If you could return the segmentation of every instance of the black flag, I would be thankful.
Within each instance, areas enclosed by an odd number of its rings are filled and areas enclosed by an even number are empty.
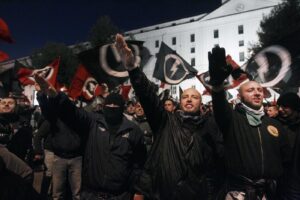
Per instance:
[[[169,84],[174,85],[178,84],[184,80],[187,79],[191,78],[197,75],[197,70],[195,69],[189,64],[179,55],[173,50],[164,43],[162,41],[161,46],[159,52],[157,56],[157,59],[153,76],[154,77],[164,82]]]
[[[96,47],[92,49],[79,53],[79,58],[81,62],[87,69],[96,80],[100,83],[106,83],[109,88],[114,88],[122,83],[128,79],[128,73],[126,69],[122,65],[120,57],[113,44],[107,44],[100,47]],[[140,65],[141,69],[147,62],[149,60],[150,54],[149,50],[145,47],[143,47],[143,41],[127,41],[129,48],[132,50],[135,57],[140,57],[141,61]]]

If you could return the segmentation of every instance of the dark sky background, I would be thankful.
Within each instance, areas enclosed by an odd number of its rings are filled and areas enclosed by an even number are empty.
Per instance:
[[[6,21],[16,43],[10,44],[0,41],[0,50],[4,51],[9,54],[12,59],[30,55],[34,49],[41,48],[48,42],[62,43],[69,45],[86,41],[90,30],[100,16],[106,15],[110,17],[115,25],[124,31],[126,31],[182,18],[189,17],[212,11],[221,5],[221,0],[105,0],[68,0],[0,0],[0,17]]]

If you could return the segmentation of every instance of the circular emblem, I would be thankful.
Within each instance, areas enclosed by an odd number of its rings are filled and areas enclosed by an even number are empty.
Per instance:
[[[271,125],[270,124],[267,128],[268,132],[273,136],[278,137],[279,133],[277,128]]]

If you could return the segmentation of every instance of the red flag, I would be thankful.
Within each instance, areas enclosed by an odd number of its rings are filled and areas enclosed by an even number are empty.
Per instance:
[[[35,83],[35,79],[34,81],[33,75],[37,73],[43,77],[50,83],[54,86],[56,85],[56,79],[59,67],[60,58],[59,58],[57,59],[56,59],[49,65],[41,69],[35,69],[35,70],[23,67],[22,67],[18,70],[17,75],[19,80],[22,85],[34,85]]]
[[[9,55],[6,53],[2,51],[0,51],[0,62],[1,62],[5,61],[9,59]]]
[[[129,93],[132,87],[131,85],[122,85],[121,88],[120,93],[125,101],[128,101],[129,99]]]
[[[11,36],[10,31],[7,24],[6,23],[1,17],[0,19],[0,39],[1,39],[7,42],[12,43],[13,41],[12,37]]]
[[[79,65],[75,74],[72,80],[69,90],[69,96],[74,99],[79,98],[77,97],[82,96],[87,100],[88,100],[92,99],[95,95],[99,95],[101,92],[101,88],[98,84],[98,83],[91,75],[88,71],[87,71],[85,66],[81,64],[82,65]]]

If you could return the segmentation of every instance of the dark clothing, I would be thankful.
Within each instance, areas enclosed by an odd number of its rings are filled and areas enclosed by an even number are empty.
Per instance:
[[[55,155],[64,158],[74,158],[82,155],[83,150],[82,149],[81,140],[78,134],[72,128],[72,126],[68,126],[58,117],[56,112],[54,108],[50,109],[46,106],[48,101],[48,100],[45,94],[40,94],[36,97],[40,105],[42,113],[46,119],[41,126],[34,139],[36,151],[41,152],[41,138],[46,138],[46,145],[48,141],[51,143],[46,146],[50,146]]]
[[[283,184],[286,189],[285,194],[284,194],[286,199],[290,200],[291,199],[299,199],[300,197],[300,115],[298,112],[298,116],[293,120],[288,120],[280,118],[279,119],[286,128],[287,128],[289,140],[292,147],[292,161],[291,165],[289,165],[287,169],[286,178]]]
[[[194,116],[186,115],[182,112],[171,113],[164,110],[162,102],[161,102],[155,91],[156,86],[149,81],[139,68],[129,71],[131,82],[144,110],[150,126],[153,132],[154,142],[147,161],[145,165],[145,169],[135,189],[149,199],[162,200],[187,199],[191,200],[196,199],[209,199],[214,192],[211,184],[208,180],[210,175],[215,169],[215,159],[217,154],[215,150],[220,149],[216,146],[218,145],[217,134],[211,134],[215,131],[217,132],[212,120],[202,118],[199,113]]]
[[[43,149],[47,149],[48,150],[53,151],[52,143],[51,138],[50,129],[50,125],[49,121],[44,119],[41,123],[34,135],[33,139],[33,143],[34,153],[36,154],[43,155],[44,153]]]
[[[261,117],[262,123],[257,126],[251,126],[248,121],[244,111],[237,106],[235,110],[231,108],[225,97],[225,92],[212,92],[214,115],[217,123],[224,136],[225,150],[225,158],[227,170],[229,174],[233,174],[237,176],[242,176],[254,182],[260,179],[277,179],[283,174],[283,165],[289,161],[290,157],[290,147],[288,143],[287,135],[284,129],[279,122],[266,116]],[[237,189],[229,186],[228,191]]]
[[[114,133],[111,133],[103,115],[95,113],[89,113],[81,109],[76,108],[70,101],[67,96],[60,92],[56,97],[50,100],[50,104],[53,104],[59,112],[59,116],[67,125],[72,127],[86,139],[83,167],[83,190],[88,189],[97,191],[101,191],[109,193],[120,193],[131,190],[131,185],[142,168],[146,157],[146,150],[144,144],[143,135],[138,126],[128,120],[124,117],[121,123]]]
[[[152,130],[151,129],[147,120],[146,116],[136,116],[135,115],[134,120],[138,125],[141,129],[144,135],[145,144],[147,148],[147,152],[149,152],[152,146],[153,140]]]
[[[28,154],[32,149],[32,128],[28,122],[22,120],[17,113],[1,113],[0,116],[0,127],[1,134],[5,132],[5,134],[8,134],[5,140],[6,141],[0,141],[1,144],[5,144],[9,150],[9,151],[13,153],[23,160],[27,162],[27,158]]]
[[[29,183],[32,182],[33,178],[33,172],[32,170],[27,164],[14,154],[9,151],[8,150],[6,147],[0,144],[0,156],[2,159],[5,165],[5,168],[8,170],[21,177],[25,180],[29,182]]]

